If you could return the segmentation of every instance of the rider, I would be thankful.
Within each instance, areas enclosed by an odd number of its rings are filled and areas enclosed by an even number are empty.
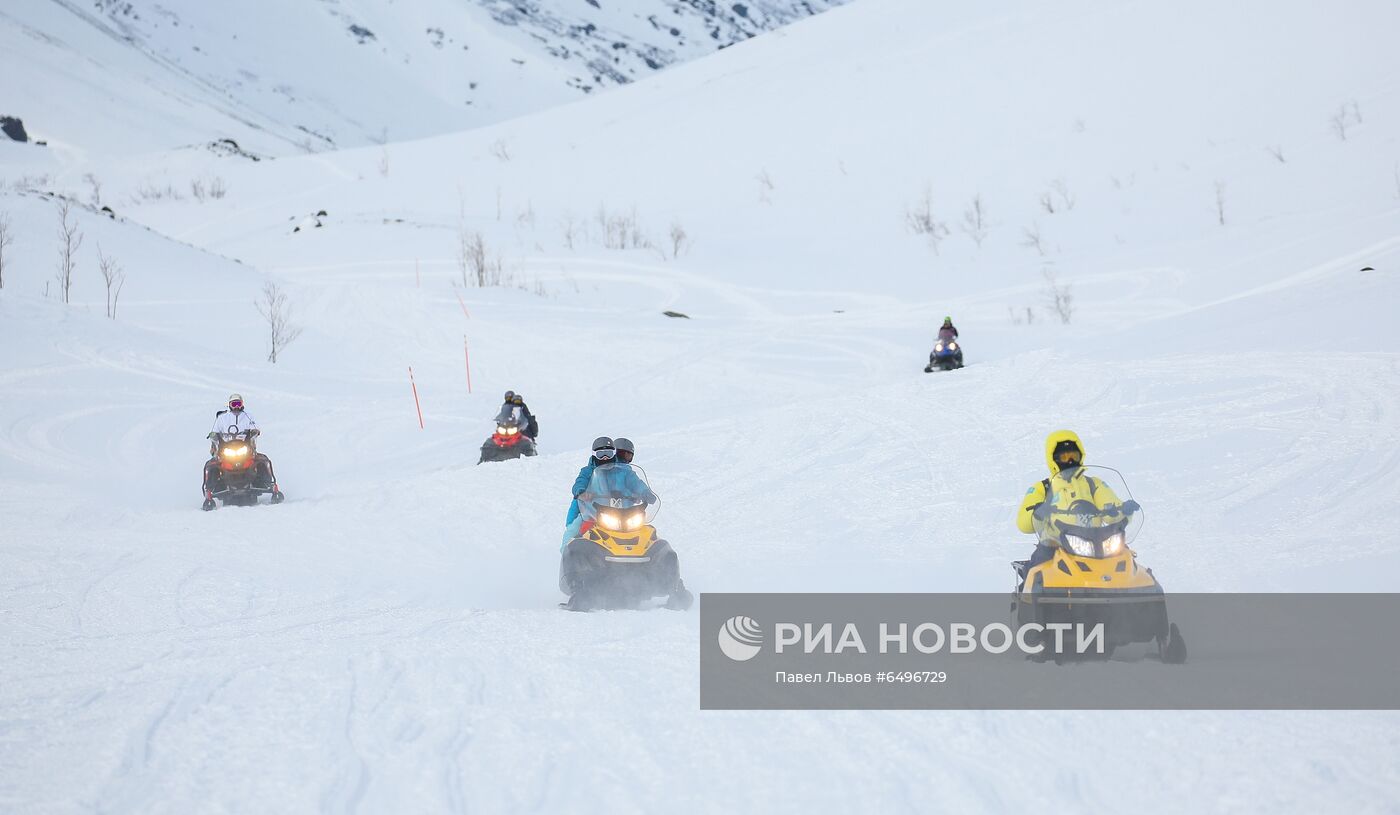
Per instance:
[[[646,504],[656,503],[659,499],[650,489],[631,466],[613,466],[605,470],[605,479],[610,490],[639,498]],[[630,465],[635,455],[635,447],[632,441],[624,437],[620,437],[614,440],[615,456],[617,462],[623,465]]]
[[[217,452],[219,441],[227,437],[244,438],[253,453],[258,481],[270,482],[274,500],[280,495],[271,461],[266,455],[256,452],[256,438],[261,434],[256,422],[245,408],[244,398],[235,392],[229,396],[226,409],[217,412],[213,428],[207,436],[210,441],[210,459],[204,467],[203,489],[206,508],[212,508],[213,490],[219,475]]]
[[[566,516],[566,528],[563,540],[563,546],[577,536],[582,524],[577,497],[586,491],[596,467],[612,461],[616,454],[615,442],[610,437],[600,436],[592,442],[590,458],[581,469],[573,485],[571,493],[573,497]]]
[[[1046,459],[1056,490],[1051,490],[1052,482],[1050,478],[1037,482],[1028,489],[1017,513],[1016,524],[1021,533],[1038,533],[1037,545],[1026,566],[1026,570],[1051,559],[1058,544],[1058,538],[1053,529],[1045,528],[1037,531],[1035,521],[1046,517],[1051,507],[1068,506],[1069,502],[1076,500],[1089,500],[1100,509],[1122,503],[1111,488],[1101,480],[1083,472],[1084,448],[1080,438],[1071,430],[1057,430],[1048,435],[1045,443]]]
[[[938,339],[944,341],[950,341],[958,338],[959,334],[951,319],[951,316],[945,316],[943,323],[938,332]]]
[[[499,424],[512,423],[516,425],[523,434],[533,439],[537,437],[538,428],[537,423],[525,404],[522,396],[511,390],[507,390],[503,396],[503,404],[494,420]]]

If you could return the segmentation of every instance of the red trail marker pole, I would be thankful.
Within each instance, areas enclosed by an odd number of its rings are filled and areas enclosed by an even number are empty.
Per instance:
[[[454,292],[456,295],[464,315],[468,319],[470,319],[470,315],[463,299],[460,293],[460,291],[454,288]]]
[[[420,425],[420,430],[425,428],[418,394],[414,380],[413,371],[410,365],[408,369],[410,377],[410,380]]]
[[[464,334],[464,354],[466,366],[466,374],[468,393],[472,394],[472,388],[469,347],[467,338]]]

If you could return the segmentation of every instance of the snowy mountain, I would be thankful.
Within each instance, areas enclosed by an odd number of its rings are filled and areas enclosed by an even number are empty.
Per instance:
[[[336,2],[159,3],[148,0],[101,0],[93,4],[60,0],[27,0],[0,11],[0,47],[8,55],[0,92],[8,115],[24,119],[37,138],[100,152],[142,152],[228,138],[257,153],[309,152],[417,137],[488,124],[577,99],[589,93],[630,82],[839,5],[844,0],[760,0],[722,5],[709,0],[396,0],[388,3]]]
[[[153,6],[81,8],[33,2],[0,8],[0,106],[25,99],[24,120],[49,146],[0,141],[0,284],[0,807],[23,811],[1084,811],[1390,811],[1400,796],[1395,712],[704,712],[698,710],[698,614],[658,611],[570,614],[557,610],[558,547],[571,484],[594,435],[629,435],[662,502],[657,522],[693,591],[1009,591],[1012,561],[1031,550],[1012,520],[1024,490],[1044,476],[1043,437],[1061,426],[1080,432],[1092,462],[1120,468],[1150,518],[1135,546],[1169,591],[1390,591],[1399,561],[1400,365],[1400,101],[1396,3],[1241,2],[1000,4],[859,0],[647,77],[626,48],[640,81],[588,95],[569,85],[583,57],[552,57],[520,24],[478,44],[426,3],[265,4],[180,9],[180,31]],[[547,66],[515,118],[468,130],[423,98],[448,39]],[[289,499],[283,505],[198,511],[211,415],[233,391],[246,396]],[[475,466],[505,388],[522,391],[542,424],[538,458]],[[268,282],[282,287],[302,334],[272,364],[257,300]],[[285,47],[213,44],[221,15],[281,21]],[[948,313],[962,330],[968,368],[923,375],[934,326]],[[1044,669],[1045,681],[1118,682],[1163,665],[1117,663]],[[351,116],[374,76],[412,108],[420,130],[382,132],[390,96]],[[60,206],[82,232],[69,303],[58,296]],[[203,74],[170,67],[184,36],[212,54]],[[550,6],[611,15],[613,30],[645,32],[632,7]],[[98,249],[127,275],[111,320]],[[300,123],[355,149],[291,149]],[[400,62],[427,27],[443,27],[443,46]],[[306,73],[290,55],[296,42],[335,71]],[[222,132],[261,158],[203,148]],[[101,121],[111,144],[91,144],[83,121]],[[237,65],[259,75],[230,92]],[[687,45],[710,38],[695,16]]]

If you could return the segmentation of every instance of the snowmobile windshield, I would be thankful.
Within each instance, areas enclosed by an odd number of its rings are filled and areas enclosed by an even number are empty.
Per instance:
[[[1144,522],[1144,514],[1118,471],[1106,467],[1082,466],[1067,468],[1049,479],[1045,503],[1035,514],[1035,528],[1041,540],[1064,548],[1081,557],[1108,557],[1116,555],[1136,537]]]
[[[595,468],[585,491],[579,497],[580,510],[586,519],[593,520],[618,531],[629,531],[653,520],[659,508],[659,498],[651,489],[644,472],[640,467],[618,461],[612,461]]]

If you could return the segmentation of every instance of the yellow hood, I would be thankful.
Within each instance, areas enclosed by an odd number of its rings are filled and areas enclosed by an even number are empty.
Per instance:
[[[1052,475],[1059,471],[1053,460],[1053,453],[1056,446],[1063,441],[1072,441],[1078,446],[1081,452],[1081,463],[1087,463],[1087,450],[1077,434],[1069,430],[1058,430],[1048,434],[1045,445],[1045,454],[1048,469]]]

